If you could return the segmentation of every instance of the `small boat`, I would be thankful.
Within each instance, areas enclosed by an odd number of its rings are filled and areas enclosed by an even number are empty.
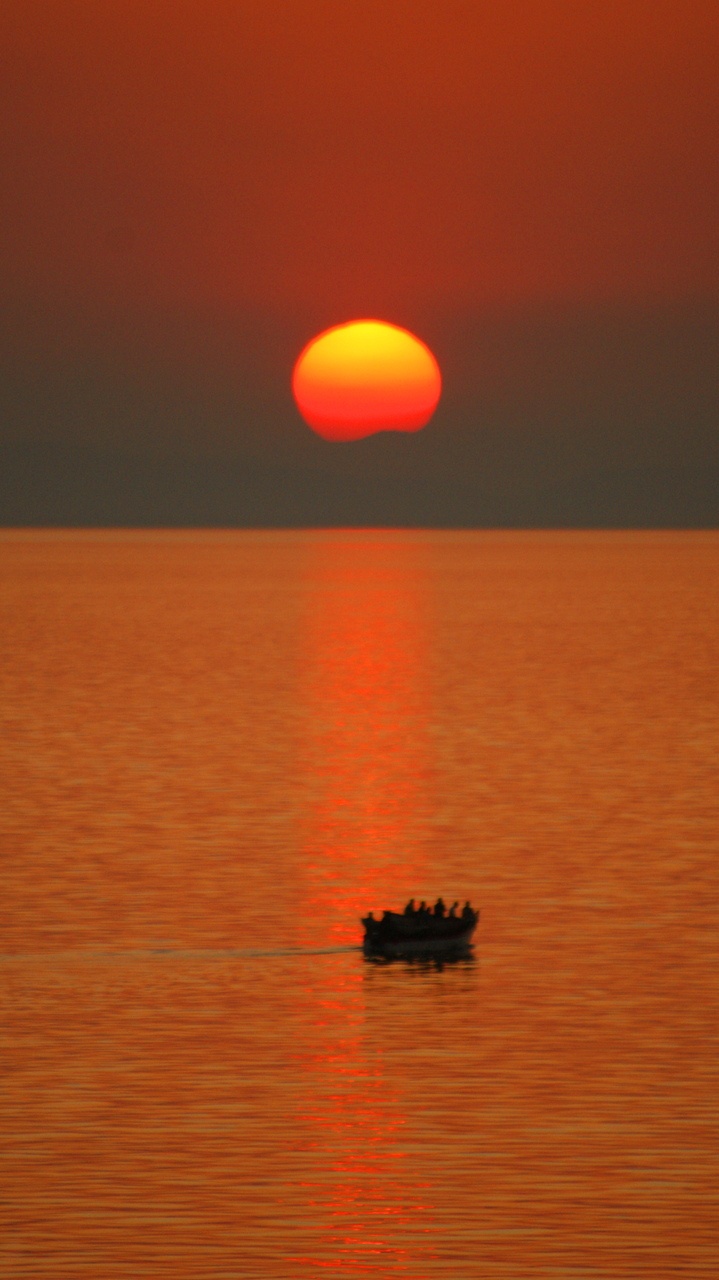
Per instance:
[[[368,954],[396,957],[427,954],[432,955],[443,955],[465,951],[471,944],[471,940],[479,920],[479,911],[465,909],[461,915],[436,916],[430,912],[399,913],[388,911],[383,912],[381,919],[375,919],[372,913],[361,919],[365,932],[363,949]]]

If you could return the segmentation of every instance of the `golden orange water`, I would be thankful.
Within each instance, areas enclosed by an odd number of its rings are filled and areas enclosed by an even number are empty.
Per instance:
[[[717,984],[719,535],[715,533],[147,532],[17,531],[2,533],[2,827],[0,1260],[8,1277],[72,1280],[357,1277],[597,1277],[715,1277],[719,1269]],[[360,912],[442,892],[483,908],[474,960],[452,965],[368,963],[358,949]]]

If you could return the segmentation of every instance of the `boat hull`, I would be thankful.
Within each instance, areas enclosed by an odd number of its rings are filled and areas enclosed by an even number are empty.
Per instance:
[[[469,918],[444,917],[439,919],[430,917],[421,920],[386,911],[381,920],[376,920],[370,915],[362,920],[365,930],[364,953],[392,957],[415,955],[444,955],[466,951],[470,945],[479,919],[479,913],[474,911]]]
[[[365,954],[372,955],[379,955],[395,958],[426,955],[446,955],[459,953],[470,948],[476,925],[472,926],[450,938],[431,937],[423,938],[416,937],[390,940],[377,938],[365,937],[363,947]]]

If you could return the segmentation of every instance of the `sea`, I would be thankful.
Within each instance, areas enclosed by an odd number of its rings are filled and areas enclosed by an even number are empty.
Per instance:
[[[134,530],[15,530],[0,533],[2,720],[0,744],[0,1272],[10,1280],[302,1280],[405,1276],[410,1280],[656,1280],[719,1276],[719,533],[714,531]],[[481,909],[473,952],[455,961],[365,958],[360,916],[437,896]]]

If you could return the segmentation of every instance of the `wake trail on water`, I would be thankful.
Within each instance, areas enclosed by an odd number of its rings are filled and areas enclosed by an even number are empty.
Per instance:
[[[80,948],[57,951],[35,952],[17,952],[0,955],[0,962],[23,961],[46,962],[50,961],[54,963],[72,960],[90,962],[134,960],[151,957],[173,959],[202,960],[215,959],[257,959],[340,954],[362,951],[360,944],[345,944],[327,947],[225,948],[212,948],[194,949],[157,945],[140,948],[114,949],[88,949]]]

